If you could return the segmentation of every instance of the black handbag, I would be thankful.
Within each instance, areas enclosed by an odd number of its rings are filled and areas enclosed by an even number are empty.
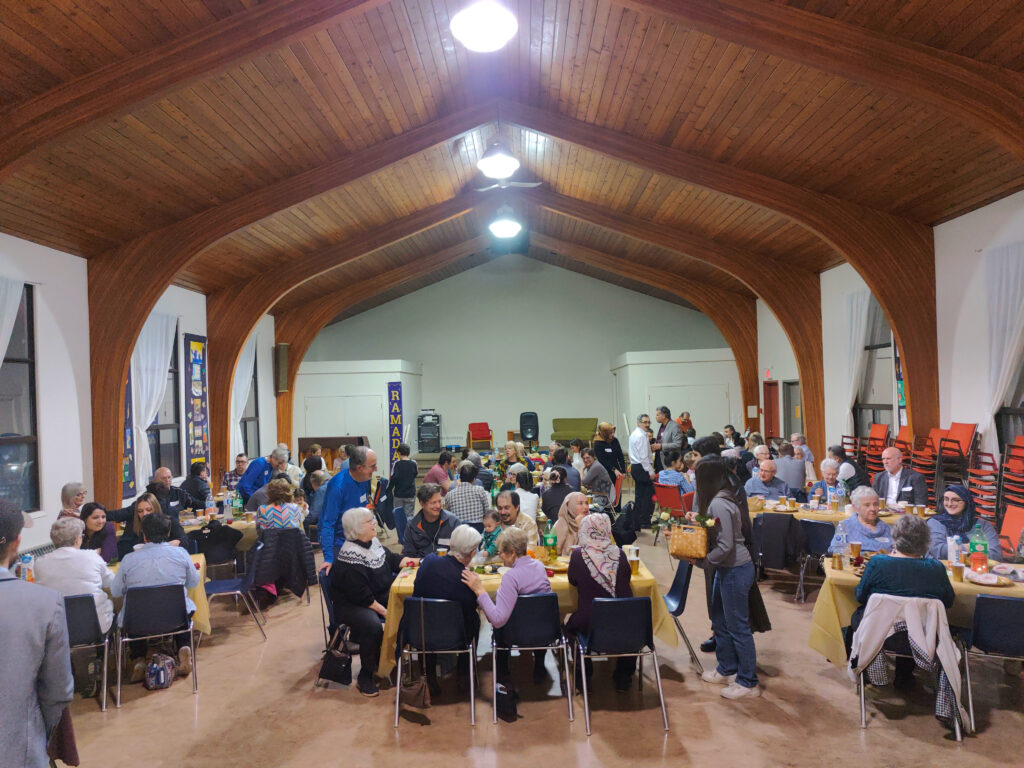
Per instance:
[[[631,519],[633,502],[629,502],[624,508],[622,513],[617,516],[612,524],[612,534],[615,541],[616,545],[621,546],[632,544],[638,539]]]
[[[431,697],[426,675],[422,674],[417,678],[412,678],[407,682],[399,680],[399,699],[402,704],[411,708],[424,709],[431,707]],[[421,639],[420,650],[425,649],[425,627],[423,605],[421,601],[420,606],[421,620]]]
[[[347,686],[352,683],[352,656],[342,648],[332,648],[325,650],[320,670],[318,676],[319,678]]]
[[[498,717],[506,722],[514,722],[519,718],[517,708],[517,703],[519,696],[516,690],[509,685],[498,684],[496,688],[495,708]]]

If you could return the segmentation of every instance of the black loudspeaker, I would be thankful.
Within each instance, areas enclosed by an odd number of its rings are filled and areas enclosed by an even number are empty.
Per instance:
[[[441,419],[440,415],[432,411],[419,413],[417,424],[417,437],[418,445],[420,453],[441,453]]]
[[[525,412],[520,414],[520,435],[523,442],[532,442],[537,440],[539,435],[539,422],[537,413],[533,412]]]
[[[274,346],[274,367],[275,389],[276,393],[284,393],[288,391],[288,371],[289,353],[290,345],[286,343],[281,343]]]

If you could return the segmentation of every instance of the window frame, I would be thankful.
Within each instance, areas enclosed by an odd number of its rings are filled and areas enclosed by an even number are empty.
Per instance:
[[[251,383],[253,396],[254,412],[254,416],[245,416],[243,409],[243,414],[239,421],[240,432],[241,431],[243,451],[247,456],[252,457],[262,455],[259,450],[260,446],[259,425],[259,399],[258,378],[257,374],[258,370],[258,350],[254,358]],[[256,427],[255,432],[255,443],[254,450],[251,451],[248,442],[248,436],[246,427],[249,423],[253,423]]]
[[[0,360],[0,366],[7,362],[28,365],[30,425],[30,434],[5,437],[0,437],[0,446],[17,445],[35,445],[35,460],[33,464],[32,491],[36,504],[26,504],[27,508],[40,509],[40,483],[38,419],[37,384],[36,378],[37,370],[37,362],[35,338],[35,305],[34,286],[25,282],[21,301],[25,303],[26,333],[28,357],[7,357],[7,349],[4,350],[4,355]]]
[[[174,381],[174,403],[176,423],[152,423],[146,429],[147,443],[150,453],[153,472],[161,466],[160,457],[162,453],[160,437],[161,431],[172,429],[176,430],[178,448],[176,460],[176,466],[169,467],[175,477],[183,476],[183,459],[181,388],[180,344],[179,343],[180,323],[176,323],[171,359],[168,365],[168,379]]]
[[[863,403],[857,398],[851,410],[854,426],[854,437],[867,438],[866,434],[858,434],[859,417],[862,412],[872,412],[871,423],[878,423],[884,420],[874,418],[874,414],[880,411],[888,412],[889,418],[887,422],[891,428],[899,429],[898,424],[893,420],[897,417],[893,402],[887,403]],[[883,342],[865,345],[864,350],[868,352],[883,349],[893,349],[895,354],[895,347],[890,330],[890,340]]]

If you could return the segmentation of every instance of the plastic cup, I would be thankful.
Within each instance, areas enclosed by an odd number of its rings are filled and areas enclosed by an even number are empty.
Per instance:
[[[964,576],[965,566],[963,562],[955,563],[956,562],[950,564],[950,569],[953,582],[964,582]]]
[[[850,554],[851,558],[856,558],[860,557],[862,544],[859,542],[850,542],[849,544]]]

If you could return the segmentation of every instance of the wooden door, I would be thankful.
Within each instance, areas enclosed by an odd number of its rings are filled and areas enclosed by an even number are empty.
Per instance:
[[[764,381],[763,386],[763,421],[764,435],[766,439],[780,436],[779,411],[779,381]]]

